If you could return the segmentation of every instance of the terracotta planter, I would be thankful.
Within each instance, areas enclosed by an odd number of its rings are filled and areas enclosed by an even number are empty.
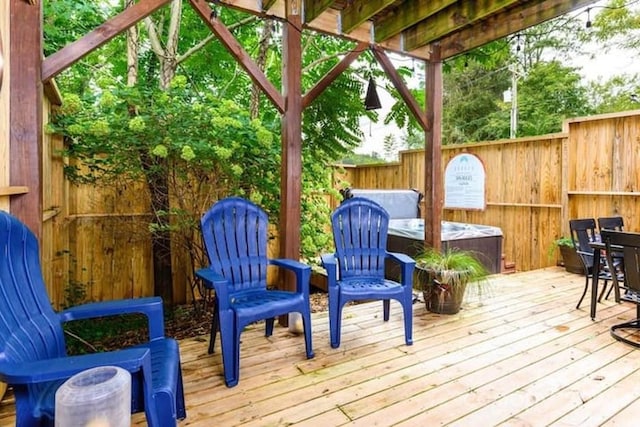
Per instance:
[[[428,311],[440,314],[455,314],[459,312],[464,296],[467,284],[464,280],[454,285],[446,283],[446,279],[442,279],[444,275],[450,277],[457,274],[450,271],[443,275],[443,272],[430,270],[416,269],[415,283],[421,287],[426,308]]]

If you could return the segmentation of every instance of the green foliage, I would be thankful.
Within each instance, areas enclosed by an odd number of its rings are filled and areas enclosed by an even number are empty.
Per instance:
[[[590,104],[594,106],[594,113],[599,114],[637,109],[639,105],[637,101],[630,95],[635,94],[640,94],[640,78],[636,75],[623,75],[621,76],[615,76],[603,82],[591,82],[588,91],[589,100]]]
[[[340,163],[346,165],[352,165],[371,164],[384,163],[385,160],[378,155],[376,152],[369,154],[361,154],[351,153],[346,156],[340,160]]]
[[[571,237],[565,236],[561,236],[561,237],[553,241],[549,247],[547,253],[549,259],[553,259],[556,255],[557,249],[562,246],[567,247],[573,248],[574,246],[573,241]]]
[[[449,74],[444,77],[445,90],[443,104],[444,109],[443,120],[443,143],[450,144],[490,140],[508,137],[509,133],[509,115],[499,114],[501,126],[495,124],[496,117],[504,108],[502,101],[503,92],[510,87],[510,73],[505,63],[495,68],[487,68],[484,64],[469,60],[467,67],[452,70]]]
[[[436,251],[432,247],[415,256],[416,268],[426,270],[431,270],[441,272],[451,272],[443,277],[449,277],[453,282],[445,282],[455,284],[463,282],[476,281],[482,281],[486,279],[489,274],[486,268],[472,251],[466,251],[455,248],[451,248],[441,251]]]
[[[637,50],[640,46],[640,10],[631,7],[632,2],[621,0],[610,0],[606,7],[602,8],[592,21],[592,36],[607,48],[619,47],[633,50]]]
[[[439,252],[432,248],[428,248],[414,257],[416,261],[416,279],[414,285],[429,294],[428,288],[435,285],[444,292],[435,292],[439,297],[439,305],[442,309],[444,294],[450,294],[455,300],[462,301],[468,284],[472,284],[475,292],[481,297],[489,287],[488,277],[489,273],[485,266],[481,263],[476,253],[455,248],[448,248]],[[429,278],[433,278],[434,284],[430,283]]]
[[[519,119],[518,136],[531,136],[562,131],[562,123],[566,118],[590,115],[593,111],[589,104],[586,87],[581,84],[581,77],[574,68],[564,66],[557,61],[550,62],[540,62],[534,65],[523,80],[519,92]]]
[[[146,316],[141,314],[127,314],[102,318],[86,319],[66,322],[63,326],[66,337],[67,354],[74,355],[114,350],[120,348],[124,345],[138,344],[148,340],[148,326]]]

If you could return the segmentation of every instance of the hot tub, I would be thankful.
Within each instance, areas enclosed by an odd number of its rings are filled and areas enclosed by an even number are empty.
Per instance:
[[[475,224],[468,224],[455,222],[441,221],[441,235],[442,249],[456,248],[475,252],[479,259],[490,273],[500,273],[501,269],[502,245],[503,234],[499,227]],[[422,250],[424,243],[424,220],[420,218],[413,218],[409,219],[391,219],[389,225],[387,249],[392,252],[398,252],[407,254],[412,257]]]

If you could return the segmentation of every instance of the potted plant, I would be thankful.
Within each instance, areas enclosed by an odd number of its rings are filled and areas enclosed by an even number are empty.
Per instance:
[[[482,291],[483,286],[487,284],[488,271],[474,252],[461,250],[456,248],[450,248],[440,252],[433,249],[428,249],[415,256],[416,264],[414,283],[423,293],[426,308],[432,312],[444,314],[454,314],[459,311],[468,284],[472,283],[478,286],[478,291]]]
[[[570,237],[562,236],[553,242],[549,252],[550,257],[556,255],[556,249],[559,250],[561,257],[561,261],[557,264],[565,267],[566,271],[579,274],[584,274],[584,268],[579,256],[576,251],[572,240]]]

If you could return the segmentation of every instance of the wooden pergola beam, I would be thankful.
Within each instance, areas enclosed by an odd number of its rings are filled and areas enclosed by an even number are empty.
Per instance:
[[[74,42],[66,46],[43,60],[42,65],[42,81],[47,81],[54,77],[67,68],[91,52],[103,45],[122,32],[170,2],[172,0],[140,0],[140,1],[104,23],[88,34]]]
[[[422,128],[426,131],[428,127],[428,123],[422,109],[412,94],[395,68],[393,64],[384,51],[374,46],[372,49],[374,55],[381,66],[406,104],[410,111],[416,119]]]
[[[331,0],[304,0],[304,22],[310,22],[319,16],[332,5],[333,1]]]
[[[380,42],[386,40],[393,36],[414,25],[426,18],[448,7],[456,1],[454,0],[410,0],[404,3],[391,14],[375,23],[375,41]]]
[[[307,107],[339,76],[360,56],[360,54],[368,49],[368,44],[364,42],[361,42],[353,49],[320,80],[304,95],[302,103],[303,109]]]
[[[282,95],[270,81],[228,29],[218,18],[213,16],[211,8],[204,2],[200,0],[189,0],[191,5],[206,24],[214,33],[230,53],[248,74],[254,83],[258,85],[279,111],[282,114],[285,110],[284,99]]]
[[[593,3],[593,0],[575,0],[569,3],[564,0],[548,0],[543,2],[539,2],[535,7],[519,5],[502,14],[497,14],[485,20],[481,24],[467,27],[449,36],[442,38],[439,43],[442,50],[442,58],[447,59],[485,44],[530,27],[544,21],[557,17]]]
[[[330,8],[328,8],[319,16],[312,21],[303,23],[304,28],[322,33],[340,37],[357,42],[362,42],[371,43],[372,39],[372,22],[368,20],[347,33],[342,30],[340,11]],[[255,0],[219,0],[220,4],[263,17],[268,17],[282,22],[286,22],[284,10],[284,0],[276,0],[270,8],[266,11],[260,6],[260,2]],[[377,44],[386,50],[399,53],[411,57],[419,59],[427,59],[430,51],[429,47],[422,47],[410,52],[403,49],[401,35],[399,34]]]
[[[485,18],[512,4],[517,4],[519,0],[494,0],[485,2],[455,2],[451,5],[435,14],[427,21],[420,22],[404,31],[404,49],[411,50],[426,45],[444,36],[452,31],[460,29],[476,20]],[[537,2],[542,2],[545,0],[537,0]]]
[[[9,0],[10,21],[10,36],[8,42],[9,70],[7,74],[9,78],[4,87],[9,90],[10,117],[8,134],[10,166],[9,183],[11,187],[29,188],[27,193],[13,195],[10,199],[10,210],[12,214],[21,219],[38,238],[42,235],[43,190],[42,173],[42,125],[43,117],[42,98],[43,88],[41,80],[42,41],[40,29],[42,9],[40,4],[30,4],[22,0]]]
[[[431,54],[431,59],[425,63],[425,94],[427,127],[425,133],[425,175],[424,179],[425,197],[424,221],[425,239],[425,247],[431,247],[439,251],[441,247],[441,226],[444,196],[444,189],[442,167],[442,125],[443,91],[442,62],[440,58],[440,51],[439,46],[435,45]]]
[[[341,30],[347,34],[381,11],[386,7],[394,3],[396,0],[354,0],[345,7],[341,13],[341,22],[342,26]]]
[[[263,0],[262,3],[261,8],[263,12],[267,12],[276,2],[278,0]]]
[[[295,259],[300,259],[300,241],[302,180],[302,96],[301,92],[302,68],[302,16],[300,11],[294,7],[296,2],[292,0],[287,0],[287,21],[283,28],[282,82],[286,108],[282,117],[282,148],[280,210],[279,226],[280,256],[284,258]],[[287,291],[295,289],[295,283],[290,276],[285,276],[284,287]],[[287,320],[282,317],[279,322],[285,325]]]

